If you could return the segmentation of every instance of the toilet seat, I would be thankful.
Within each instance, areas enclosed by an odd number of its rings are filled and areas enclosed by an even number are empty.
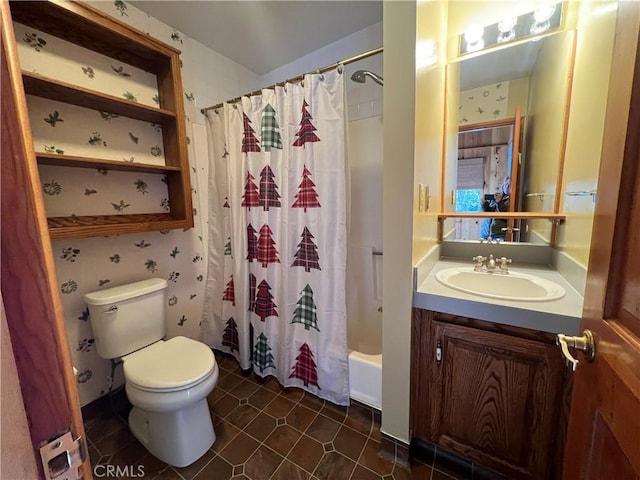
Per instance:
[[[142,390],[157,392],[171,392],[188,389],[206,380],[213,372],[215,368],[215,358],[211,349],[203,343],[184,337],[178,336],[166,341],[160,341],[123,357],[123,363],[124,375],[127,382]]]

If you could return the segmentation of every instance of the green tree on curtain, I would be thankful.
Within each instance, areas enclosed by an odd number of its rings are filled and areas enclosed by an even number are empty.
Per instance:
[[[258,367],[261,373],[268,368],[276,368],[273,355],[271,352],[272,350],[270,346],[268,345],[267,338],[264,333],[260,333],[255,344],[253,352],[253,360],[254,364]]]
[[[261,141],[264,151],[269,152],[273,146],[273,148],[282,149],[283,147],[279,130],[279,126],[276,117],[276,112],[270,104],[267,104],[262,113],[261,136]]]
[[[303,324],[306,330],[313,328],[319,332],[317,321],[317,306],[315,305],[313,297],[314,293],[310,286],[307,284],[301,292],[303,296],[296,302],[297,306],[295,310],[293,319],[291,323],[299,323]]]
[[[236,323],[232,316],[227,321],[225,328],[223,332],[223,336],[222,345],[229,347],[231,352],[235,351],[239,351],[239,337]]]
[[[305,226],[301,235],[302,239],[298,245],[298,249],[294,255],[295,259],[292,266],[300,266],[304,267],[306,272],[310,272],[311,267],[320,271],[319,258],[317,250],[319,248],[312,242],[314,237]]]

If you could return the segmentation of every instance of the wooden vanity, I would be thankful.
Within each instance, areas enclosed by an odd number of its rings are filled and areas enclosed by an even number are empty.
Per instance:
[[[430,443],[494,470],[509,479],[549,479],[560,478],[572,378],[555,343],[555,335],[537,331],[416,308],[413,317],[412,335],[411,410],[411,436]]]

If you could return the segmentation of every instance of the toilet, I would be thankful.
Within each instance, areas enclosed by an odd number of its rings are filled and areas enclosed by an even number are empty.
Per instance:
[[[173,466],[184,467],[196,461],[212,446],[216,438],[206,398],[216,385],[219,372],[212,350],[203,343],[181,336],[165,340],[165,291],[168,283],[162,279],[149,279],[85,294],[84,299],[88,306],[98,356],[107,359],[122,358],[126,393],[133,407],[129,415],[129,426],[134,436],[157,458]]]

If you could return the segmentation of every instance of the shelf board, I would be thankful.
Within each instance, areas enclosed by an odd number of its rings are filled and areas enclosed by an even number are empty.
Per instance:
[[[179,166],[159,165],[127,162],[84,157],[65,155],[61,155],[50,153],[36,152],[36,156],[38,164],[82,168],[101,168],[111,170],[152,173],[164,173],[181,170]]]
[[[176,116],[173,112],[166,110],[128,101],[120,98],[42,76],[31,72],[23,71],[22,76],[26,94],[32,95],[91,109],[107,112],[142,121],[160,124],[164,124],[175,121]]]
[[[103,236],[183,228],[191,228],[194,224],[187,219],[174,219],[170,213],[153,213],[151,214],[109,215],[87,216],[53,217],[48,217],[47,220],[51,239],[80,238]]]
[[[565,221],[567,215],[561,214],[538,212],[448,212],[444,213],[438,214],[438,220],[443,220],[447,218],[494,218],[517,219],[544,219]]]
[[[10,7],[13,20],[97,52],[152,73],[158,73],[167,68],[172,55],[180,54],[178,50],[123,22],[95,8],[81,2],[56,0],[51,2],[41,1],[10,1]]]

